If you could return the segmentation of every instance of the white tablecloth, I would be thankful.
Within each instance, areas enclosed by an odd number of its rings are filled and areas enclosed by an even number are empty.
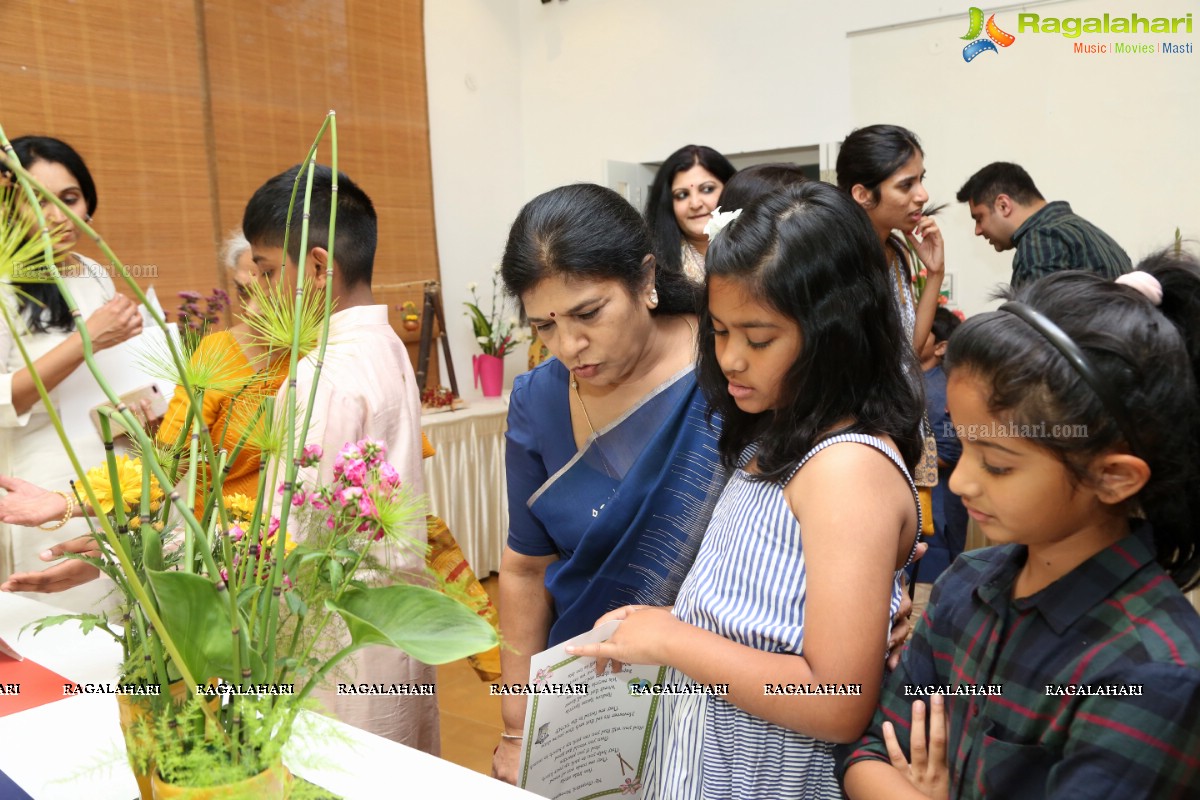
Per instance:
[[[0,769],[37,800],[128,800],[137,796],[137,788],[126,758],[124,741],[119,729],[116,699],[110,695],[77,695],[0,718]],[[350,800],[401,795],[411,797],[533,799],[535,795],[470,770],[307,711],[297,721],[296,730],[284,753],[285,764],[298,776]],[[35,635],[17,636],[26,623],[60,610],[14,595],[0,592],[0,636],[28,658],[76,682],[115,682],[120,659],[119,646],[102,631],[83,636],[74,622]],[[333,735],[319,732],[326,724],[336,729]]]
[[[505,473],[505,440],[507,405],[506,398],[471,400],[471,406],[457,411],[422,415],[422,428],[438,452],[436,456],[425,460],[425,478],[431,512],[445,520],[474,571],[482,579],[492,572],[498,572],[507,530],[508,518]]]

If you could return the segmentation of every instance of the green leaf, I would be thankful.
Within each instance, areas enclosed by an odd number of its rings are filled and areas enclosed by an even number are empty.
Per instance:
[[[31,622],[21,628],[20,634],[24,633],[28,628],[33,627],[33,635],[37,634],[48,628],[59,625],[70,620],[78,620],[84,633],[90,632],[95,626],[108,623],[103,616],[92,614],[65,614],[63,615],[49,616]]]
[[[308,609],[307,605],[296,591],[284,591],[284,598],[287,606],[295,616],[302,617],[306,615]]]
[[[147,570],[148,577],[158,602],[162,621],[192,676],[199,682],[216,676],[232,683],[240,683],[241,677],[232,673],[232,638],[228,609],[213,583],[203,576],[184,572]]]
[[[339,602],[327,599],[326,606],[337,613],[346,621],[355,648],[376,644],[398,648],[424,663],[432,665],[442,664],[492,649],[498,642],[496,632],[488,622],[457,601],[435,590],[422,587],[400,584],[389,586],[347,590]]]
[[[492,333],[490,324],[479,308],[473,304],[469,303],[464,303],[469,310],[472,320],[473,327],[476,338],[483,336],[490,337]]]

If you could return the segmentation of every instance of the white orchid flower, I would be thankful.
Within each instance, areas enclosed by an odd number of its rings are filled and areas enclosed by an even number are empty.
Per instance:
[[[704,231],[710,242],[715,238],[717,234],[727,226],[731,222],[740,216],[742,209],[738,209],[731,212],[722,212],[719,206],[713,210],[710,221],[706,225]]]

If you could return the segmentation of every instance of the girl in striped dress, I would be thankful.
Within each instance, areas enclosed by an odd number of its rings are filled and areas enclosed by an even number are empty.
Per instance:
[[[883,251],[863,210],[827,184],[812,182],[759,198],[716,237],[709,251],[706,306],[701,315],[699,379],[723,424],[719,443],[722,459],[733,471],[673,608],[626,606],[601,618],[623,620],[611,640],[571,651],[597,657],[599,671],[612,662],[668,665],[667,683],[689,692],[693,685],[727,685],[727,694],[664,694],[656,717],[646,772],[639,777],[644,798],[754,798],[840,798],[831,756],[834,743],[852,741],[866,727],[879,694],[890,615],[900,603],[899,574],[915,548],[920,515],[909,471],[920,455],[921,389],[909,376],[917,373],[886,283]]]

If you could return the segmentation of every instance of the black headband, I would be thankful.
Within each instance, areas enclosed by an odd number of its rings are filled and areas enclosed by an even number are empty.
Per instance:
[[[1135,455],[1144,452],[1125,405],[1109,384],[1087,358],[1081,348],[1057,325],[1041,313],[1023,303],[1011,301],[1002,305],[999,310],[1018,316],[1039,333],[1063,355],[1075,370],[1093,390],[1117,425]]]

